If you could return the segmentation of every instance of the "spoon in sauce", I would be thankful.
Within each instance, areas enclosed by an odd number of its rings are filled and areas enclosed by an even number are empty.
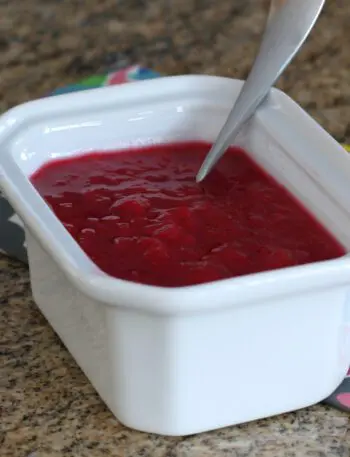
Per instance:
[[[325,0],[272,0],[266,28],[259,51],[250,73],[230,114],[216,141],[208,153],[196,177],[196,181],[200,182],[205,178],[235,139],[243,125],[250,119],[269,93],[271,88],[296,54],[306,39],[313,27],[323,7]]]

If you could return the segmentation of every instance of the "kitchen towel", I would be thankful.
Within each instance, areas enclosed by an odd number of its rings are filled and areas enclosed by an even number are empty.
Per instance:
[[[0,251],[8,255],[16,258],[24,262],[28,261],[27,260],[25,241],[25,237],[21,221],[15,213],[4,196],[0,194]],[[75,84],[56,89],[49,95],[54,96],[66,93],[96,88],[111,85],[135,82],[142,80],[155,78],[161,75],[149,69],[136,65],[115,72],[89,77]],[[333,394],[323,402],[345,411],[350,412],[350,368],[343,382]],[[315,383],[317,383],[317,374],[315,374]],[[345,146],[348,151],[350,152],[350,147]]]

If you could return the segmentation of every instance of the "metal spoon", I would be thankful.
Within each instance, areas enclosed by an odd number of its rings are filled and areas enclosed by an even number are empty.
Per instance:
[[[323,7],[325,0],[272,0],[269,17],[259,52],[249,75],[231,112],[215,143],[212,147],[204,161],[195,179],[198,183],[203,180],[232,143],[242,127],[252,116],[269,93],[270,89],[298,51],[311,31]]]

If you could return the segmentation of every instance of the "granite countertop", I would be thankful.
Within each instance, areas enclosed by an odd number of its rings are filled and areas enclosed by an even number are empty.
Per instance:
[[[296,457],[348,457],[350,453],[350,420],[348,414],[320,405],[297,412],[240,426],[184,438],[158,437],[126,429],[114,419],[33,303],[26,266],[0,255],[0,342],[1,346],[0,381],[1,390],[0,411],[0,457],[112,456],[195,457],[223,456]],[[200,73],[224,75],[243,78],[249,69],[264,21],[267,0],[223,0],[217,3],[210,0],[68,0],[29,0],[9,3],[0,0],[0,112],[15,104],[47,94],[51,89],[89,75],[136,62],[149,66],[165,74]],[[350,141],[350,28],[348,22],[350,7],[348,0],[335,0],[328,2],[323,15],[307,44],[278,84],[300,103],[340,141]]]

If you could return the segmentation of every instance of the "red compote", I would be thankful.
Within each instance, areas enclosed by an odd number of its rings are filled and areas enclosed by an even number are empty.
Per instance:
[[[82,156],[50,162],[32,176],[33,184],[84,251],[103,271],[112,276],[146,284],[165,286],[179,286],[190,285],[257,272],[329,259],[343,255],[345,251],[307,211],[303,209],[285,189],[256,165],[242,149],[231,148],[203,184],[196,184],[195,175],[210,145],[204,143],[195,142],[155,146],[127,151],[95,152]]]

